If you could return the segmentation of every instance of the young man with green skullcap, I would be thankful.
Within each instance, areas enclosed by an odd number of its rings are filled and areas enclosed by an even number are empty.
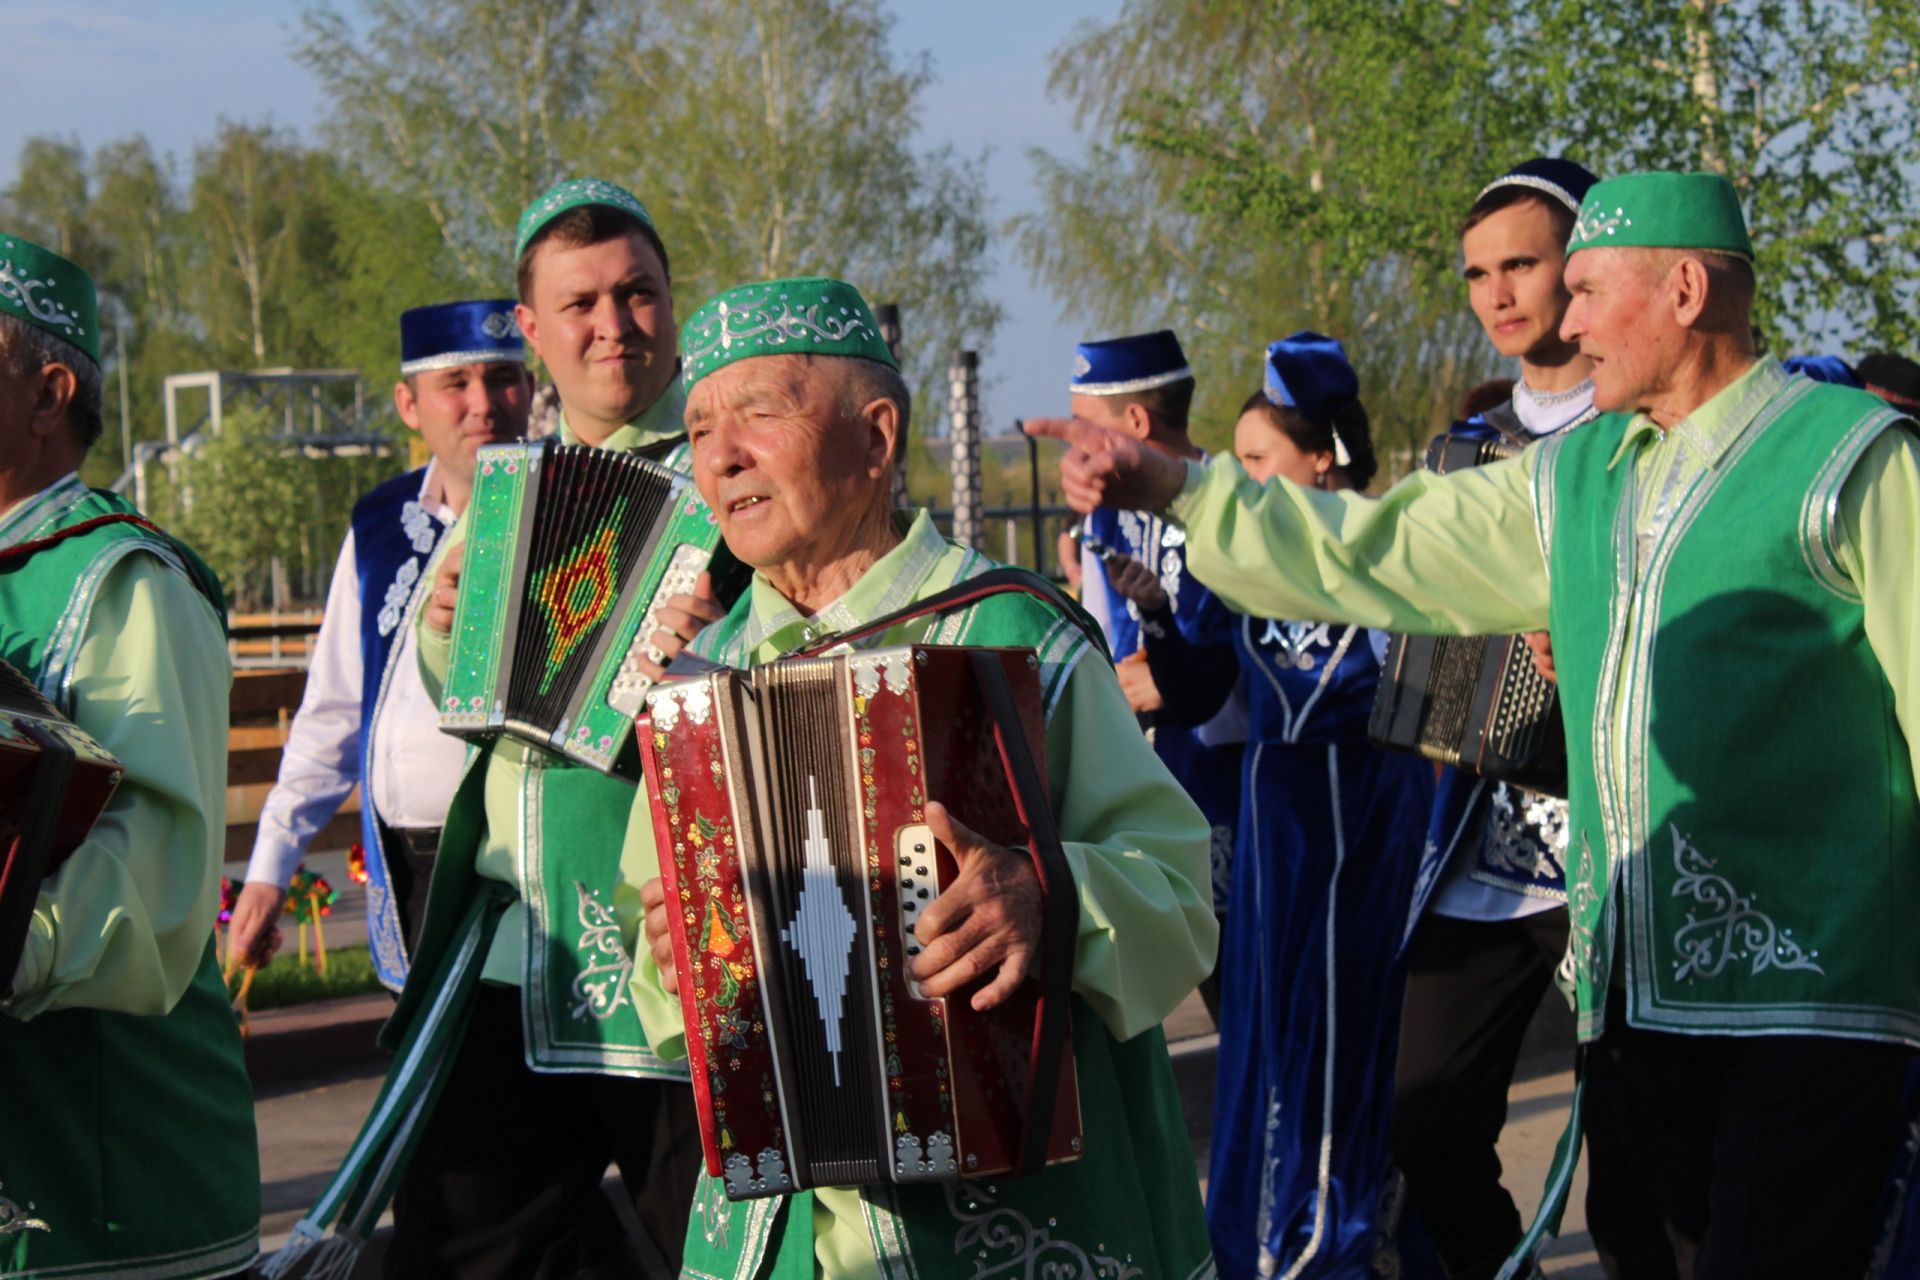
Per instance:
[[[1374,505],[1248,480],[1231,465],[1175,470],[1081,423],[1040,424],[1072,445],[1062,469],[1071,502],[1167,507],[1188,529],[1194,571],[1232,602],[1257,611],[1334,618],[1408,631],[1465,634],[1551,629],[1571,759],[1568,976],[1585,1052],[1580,1105],[1609,1108],[1694,1278],[1862,1274],[1896,1134],[1903,1075],[1920,1041],[1920,817],[1913,750],[1920,708],[1920,445],[1914,421],[1864,392],[1790,376],[1751,346],[1752,250],[1733,188],[1716,174],[1645,173],[1598,183],[1586,196],[1569,247],[1566,334],[1593,362],[1598,420],[1513,460],[1448,477],[1412,476]],[[1563,1202],[1573,1153],[1555,1164],[1545,1211],[1509,1271],[1518,1271]]]
[[[252,1105],[239,1039],[215,957],[212,931],[224,845],[229,671],[222,592],[212,572],[186,547],[138,518],[129,502],[83,485],[77,471],[103,428],[95,285],[77,265],[0,231],[0,655],[126,766],[116,794],[85,840],[41,887],[18,968],[0,975],[0,1276],[213,1278],[244,1272],[257,1254],[259,1179]]]
[[[617,922],[623,964],[637,932],[638,883],[622,846],[636,785],[501,736],[470,753],[443,828],[421,931],[404,992],[383,1039],[400,1047],[379,1104],[332,1186],[297,1230],[285,1270],[306,1250],[350,1251],[366,1238],[392,1194],[396,1235],[385,1256],[386,1274],[398,1278],[628,1273],[630,1246],[600,1187],[608,1163],[617,1163],[640,1224],[672,1269],[701,1155],[685,1066],[654,1053],[621,981],[608,1001],[584,1002],[575,988],[582,957],[605,945],[605,919]],[[684,463],[683,404],[666,251],[642,203],[628,191],[597,178],[560,182],[527,207],[516,238],[519,328],[554,380],[562,401],[560,440]],[[463,514],[426,569],[435,586],[417,624],[421,676],[432,701],[444,687],[466,526]],[[662,615],[680,631],[659,646],[670,655],[719,609],[696,603],[693,614]]]
[[[904,621],[851,643],[857,648],[917,643],[1025,646],[1037,651],[1046,718],[1045,765],[1055,813],[1077,890],[1073,1031],[1087,1155],[1025,1178],[819,1189],[774,1199],[729,1202],[720,1179],[702,1178],[687,1233],[684,1276],[854,1279],[1010,1275],[1210,1277],[1213,1271],[1190,1147],[1160,1023],[1212,967],[1217,936],[1208,887],[1209,826],[1146,743],[1084,614],[1006,592]],[[735,556],[756,570],[749,592],[691,646],[697,655],[726,665],[757,667],[798,646],[881,618],[994,567],[983,555],[939,535],[928,513],[892,509],[892,458],[907,436],[909,397],[867,304],[851,285],[826,279],[788,279],[734,288],[703,305],[682,331],[694,476]],[[964,870],[915,926],[926,949],[913,964],[925,992],[946,995],[978,979],[975,1008],[1000,1000],[1022,980],[1040,943],[1040,892],[1027,858],[985,841],[933,804],[927,823]],[[684,1048],[660,883],[643,886],[651,957],[637,966],[633,990],[652,1040],[664,1053]],[[644,814],[629,829],[647,833],[647,861],[656,860]]]

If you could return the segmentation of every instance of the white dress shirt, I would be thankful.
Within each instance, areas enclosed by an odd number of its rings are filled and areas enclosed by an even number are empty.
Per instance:
[[[359,727],[364,679],[382,676],[362,671],[360,600],[354,538],[350,528],[333,575],[301,705],[290,727],[276,784],[264,803],[246,879],[287,886],[313,838],[330,820],[358,782],[361,747]],[[465,743],[439,731],[437,714],[418,673],[414,616],[426,597],[427,577],[420,577],[399,626],[389,688],[374,723],[371,788],[375,805],[387,826],[401,829],[440,827],[450,805],[465,758]],[[456,515],[446,503],[436,464],[430,464],[422,481],[420,505],[450,526]]]

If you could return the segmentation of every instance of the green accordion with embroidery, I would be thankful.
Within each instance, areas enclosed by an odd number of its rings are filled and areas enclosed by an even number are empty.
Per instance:
[[[1641,519],[1630,458],[1612,463],[1631,421],[1614,414],[1541,445],[1534,497],[1552,580],[1551,624],[1570,753],[1569,968],[1582,1039],[1600,1035],[1609,988],[1622,987],[1635,1026],[1735,1033],[1817,1033],[1920,1042],[1920,857],[1920,802],[1889,684],[1867,639],[1861,595],[1839,566],[1839,492],[1864,449],[1899,417],[1874,397],[1844,388],[1778,376],[1760,386],[1747,428],[1650,520]]]
[[[485,447],[478,456],[446,683],[440,706],[441,729],[465,738],[507,734],[603,772],[630,771],[633,719],[651,682],[639,664],[650,655],[657,606],[671,595],[688,592],[714,559],[719,543],[718,522],[683,474],[638,454],[558,444],[551,440]]]

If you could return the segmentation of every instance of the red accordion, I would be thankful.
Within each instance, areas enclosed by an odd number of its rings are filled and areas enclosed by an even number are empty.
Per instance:
[[[676,976],[707,1166],[735,1200],[812,1188],[1026,1173],[1079,1155],[1083,1141],[1067,1012],[1079,905],[1047,802],[1037,661],[1031,650],[912,646],[778,662],[749,672],[722,670],[659,686],[648,695],[650,724],[640,736],[672,926]],[[929,799],[990,840],[1033,855],[1046,900],[1036,974],[1011,998],[983,1014],[969,1006],[977,985],[938,999],[922,996],[907,969],[920,950],[914,922],[960,872],[925,824]]]
[[[0,661],[0,991],[12,982],[42,883],[86,837],[104,809],[124,770],[120,762],[64,716],[17,669]]]

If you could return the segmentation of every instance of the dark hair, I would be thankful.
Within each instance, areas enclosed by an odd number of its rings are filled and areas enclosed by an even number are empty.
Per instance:
[[[1516,381],[1511,378],[1497,378],[1480,383],[1470,390],[1463,399],[1459,415],[1464,421],[1510,400]]]
[[[1563,246],[1570,240],[1576,220],[1575,213],[1557,200],[1543,193],[1522,185],[1501,185],[1486,192],[1475,201],[1460,224],[1457,235],[1461,237],[1496,212],[1529,201],[1536,202],[1548,210],[1556,239]]]
[[[550,242],[566,247],[591,246],[637,233],[655,250],[669,284],[671,275],[667,252],[656,230],[648,223],[628,211],[605,205],[591,204],[576,207],[556,216],[537,232],[520,255],[516,272],[517,296],[522,303],[530,303],[533,260],[541,247]]]
[[[1365,490],[1377,472],[1378,466],[1372,442],[1369,417],[1362,403],[1357,399],[1344,402],[1334,409],[1330,421],[1322,422],[1309,418],[1296,408],[1274,404],[1263,391],[1255,391],[1240,408],[1241,415],[1258,410],[1300,450],[1309,454],[1325,452],[1337,455],[1336,435],[1351,459],[1347,465],[1338,467],[1355,489]]]
[[[1191,406],[1196,384],[1194,377],[1188,377],[1147,390],[1106,397],[1121,407],[1131,404],[1138,404],[1146,410],[1149,416],[1161,425],[1184,434],[1188,429]]]
[[[1881,390],[1907,404],[1920,403],[1920,363],[1894,353],[1878,352],[1862,358],[1856,367],[1856,372],[1864,384]]]
[[[0,314],[0,367],[11,377],[23,378],[50,364],[59,364],[71,370],[76,386],[67,408],[67,422],[74,439],[83,451],[91,448],[103,434],[103,371],[97,362],[77,346],[12,315]]]

